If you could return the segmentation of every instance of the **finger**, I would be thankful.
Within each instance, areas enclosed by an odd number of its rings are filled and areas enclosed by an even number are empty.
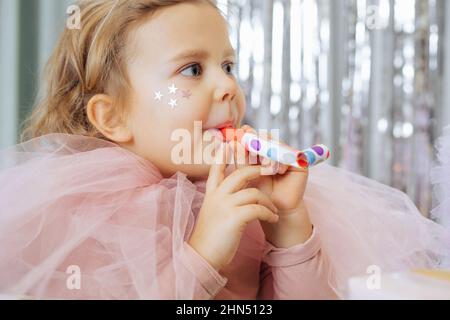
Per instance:
[[[278,174],[283,175],[286,173],[289,168],[289,166],[284,164],[279,163],[278,172]]]
[[[261,173],[261,166],[248,166],[237,169],[233,172],[227,177],[223,181],[219,187],[222,192],[230,194],[234,193],[240,190],[246,186],[250,181],[260,177]]]
[[[251,155],[250,154],[246,148],[240,143],[236,141],[233,145],[233,153],[234,159],[236,166],[238,169],[251,164],[250,160]],[[256,160],[252,164],[257,164]]]
[[[289,166],[287,170],[287,171],[292,172],[296,172],[306,174],[308,175],[309,171],[309,168],[308,167],[302,168],[298,168],[293,166]]]
[[[269,196],[256,188],[250,188],[244,189],[239,191],[232,195],[231,200],[232,204],[236,206],[242,206],[250,204],[258,204],[262,205],[266,207],[273,212],[277,212],[278,210]]]
[[[266,176],[272,176],[276,174],[277,174],[278,168],[278,163],[267,158],[262,158],[260,159],[262,167],[261,174],[261,175]]]
[[[206,183],[206,192],[208,192],[216,189],[224,179],[226,166],[227,164],[226,157],[228,146],[228,144],[224,143],[219,147],[217,152],[214,158],[213,164],[212,164],[210,169],[209,176]]]
[[[264,206],[256,204],[250,204],[244,206],[238,207],[236,214],[247,224],[253,221],[259,219],[257,220],[265,221],[270,223],[274,223],[278,221],[279,217],[275,213]]]
[[[256,130],[252,127],[248,125],[245,125],[240,128],[246,132],[252,133],[256,134]]]

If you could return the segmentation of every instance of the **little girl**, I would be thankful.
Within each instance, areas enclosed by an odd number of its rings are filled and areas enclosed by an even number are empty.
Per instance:
[[[263,175],[261,162],[226,165],[230,154],[234,160],[243,147],[237,144],[213,144],[215,163],[175,161],[178,132],[194,137],[188,146],[201,152],[211,147],[206,138],[213,128],[239,127],[245,112],[244,96],[232,72],[236,58],[229,41],[226,22],[210,0],[88,0],[78,2],[81,9],[81,30],[65,30],[48,64],[46,94],[31,116],[24,134],[28,141],[0,153],[0,293],[38,298],[127,299],[323,299],[344,298],[349,277],[417,268],[437,267],[448,252],[446,229],[421,216],[410,200],[401,192],[368,179],[324,164],[306,171],[271,163],[271,175]],[[194,130],[196,121],[202,123],[200,134]]]

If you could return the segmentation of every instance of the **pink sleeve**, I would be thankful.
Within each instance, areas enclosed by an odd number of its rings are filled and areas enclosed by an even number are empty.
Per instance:
[[[194,292],[193,299],[202,300],[213,299],[216,294],[224,287],[228,279],[222,276],[187,243],[185,241],[182,248],[179,252],[179,258],[182,264],[186,269],[187,273],[194,277],[196,281]],[[160,283],[170,284],[172,278],[170,272],[160,276],[167,278],[165,279],[157,279],[162,280],[165,282],[160,281]]]
[[[336,299],[337,297],[333,290],[329,285],[329,281],[333,281],[333,272],[328,258],[321,248],[320,238],[315,228],[312,235],[307,242],[288,248],[275,248],[272,244],[268,243],[269,250],[268,254],[264,257],[261,268],[259,299],[289,300],[308,299]]]
[[[213,299],[218,292],[224,287],[228,280],[222,276],[187,243],[184,242],[181,247],[177,250],[172,259],[165,261],[161,261],[160,264],[164,264],[159,270],[157,277],[153,282],[158,284],[150,286],[148,294],[144,295],[140,295],[147,299],[168,300],[206,300]]]

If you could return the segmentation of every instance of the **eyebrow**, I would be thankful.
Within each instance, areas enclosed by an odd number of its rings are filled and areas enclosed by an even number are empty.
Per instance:
[[[197,59],[201,60],[202,59],[206,59],[210,56],[208,52],[204,50],[197,50],[193,49],[195,50],[188,50],[176,55],[169,61],[174,62],[190,58],[193,59]],[[235,56],[236,54],[234,49],[232,48],[228,48],[224,53],[224,57],[231,56]]]

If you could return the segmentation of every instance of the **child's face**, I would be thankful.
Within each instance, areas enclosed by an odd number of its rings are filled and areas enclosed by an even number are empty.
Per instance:
[[[229,120],[233,126],[239,125],[245,113],[245,99],[234,75],[233,64],[236,58],[230,43],[226,22],[219,12],[209,5],[200,3],[186,3],[169,7],[159,11],[131,34],[129,47],[130,57],[128,64],[129,75],[133,90],[131,94],[131,110],[129,123],[133,136],[132,144],[125,146],[141,156],[149,160],[158,167],[164,176],[169,176],[178,171],[184,172],[191,178],[207,177],[210,165],[205,164],[194,164],[194,148],[205,148],[205,130],[222,127]],[[172,133],[179,128],[189,130],[191,138],[192,164],[174,164],[171,158],[172,148],[181,142],[171,140]],[[202,134],[194,135],[194,121],[202,121]],[[196,54],[183,57],[178,57],[190,53]]]

